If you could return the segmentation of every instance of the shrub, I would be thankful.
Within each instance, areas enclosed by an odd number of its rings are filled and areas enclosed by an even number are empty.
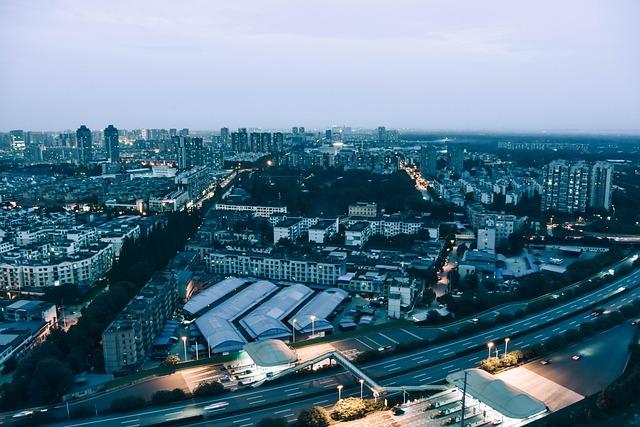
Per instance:
[[[338,401],[334,406],[334,410],[331,415],[334,420],[347,421],[362,418],[365,416],[367,408],[364,400],[353,397],[349,397]]]
[[[209,382],[203,382],[198,385],[193,392],[193,395],[197,397],[210,396],[218,395],[223,393],[226,391],[223,385],[219,382],[215,381]]]
[[[161,366],[172,366],[176,365],[180,363],[180,357],[177,355],[169,355],[161,364]]]
[[[325,427],[329,426],[330,422],[329,416],[327,412],[324,408],[318,406],[315,406],[302,410],[297,419],[297,425],[300,427]]]
[[[185,399],[186,395],[182,389],[176,388],[172,390],[163,390],[155,392],[152,396],[151,403],[155,405],[162,405]]]
[[[114,412],[122,412],[141,408],[145,406],[146,402],[142,397],[134,396],[129,396],[117,399],[112,401],[110,406],[110,410]]]

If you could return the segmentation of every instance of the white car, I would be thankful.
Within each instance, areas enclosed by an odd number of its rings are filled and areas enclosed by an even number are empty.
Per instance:
[[[204,407],[203,409],[208,411],[210,410],[221,409],[226,407],[230,404],[227,402],[218,402],[211,404]]]
[[[25,410],[14,414],[12,418],[21,418],[25,417],[30,416],[33,414],[33,411],[29,410]]]

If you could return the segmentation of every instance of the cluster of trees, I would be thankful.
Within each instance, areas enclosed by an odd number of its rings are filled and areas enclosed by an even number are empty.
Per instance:
[[[100,343],[102,332],[148,280],[156,270],[163,268],[195,231],[201,222],[200,213],[195,211],[170,214],[166,222],[138,240],[125,242],[119,260],[113,267],[109,276],[110,284],[107,290],[99,294],[82,312],[82,318],[66,332],[54,330],[45,341],[37,346],[17,364],[12,381],[0,385],[0,409],[6,410],[14,409],[26,404],[35,405],[49,404],[58,401],[71,387],[74,374],[88,370],[100,370],[103,366],[102,349]]]
[[[507,353],[501,357],[491,357],[484,359],[479,363],[479,367],[484,370],[490,373],[494,373],[500,370],[514,366],[515,366],[522,362],[525,358],[526,355],[523,351],[518,350]]]
[[[430,212],[433,219],[451,219],[452,207],[439,203],[426,202],[415,188],[415,184],[405,172],[401,171],[386,175],[375,174],[370,171],[315,167],[303,170],[279,167],[274,167],[254,174],[249,178],[243,179],[241,184],[249,193],[255,203],[262,204],[277,202],[286,204],[291,212],[300,212],[305,215],[343,215],[347,210],[349,204],[359,201],[377,201],[379,209],[384,209],[387,213],[400,212]],[[459,207],[454,211],[461,211]]]
[[[334,406],[331,416],[334,420],[341,421],[347,421],[359,419],[365,417],[367,413],[385,409],[384,400],[376,401],[369,399],[362,399],[354,397],[350,397],[339,400]]]
[[[312,406],[314,407],[307,408],[301,411],[297,419],[297,427],[328,427],[331,422],[329,415],[326,410],[322,407],[318,406]]]

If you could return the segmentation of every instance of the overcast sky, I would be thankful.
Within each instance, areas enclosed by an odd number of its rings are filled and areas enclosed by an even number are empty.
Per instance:
[[[84,124],[99,129],[110,123],[122,128],[188,127],[205,131],[223,126],[276,128],[300,125],[310,129],[344,124],[356,127],[374,127],[465,130],[580,131],[640,131],[640,0],[515,1],[463,0],[372,1],[324,0],[186,1],[0,0],[0,129],[59,130]]]

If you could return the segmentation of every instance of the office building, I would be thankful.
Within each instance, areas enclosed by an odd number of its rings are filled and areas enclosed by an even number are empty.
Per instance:
[[[176,156],[177,166],[179,170],[184,170],[189,169],[195,166],[204,166],[204,150],[202,138],[179,136],[173,139]]]
[[[377,139],[378,143],[385,143],[387,140],[387,135],[386,128],[383,126],[381,126],[377,128]]]
[[[454,144],[449,144],[447,148],[448,163],[448,167],[451,172],[459,175],[462,173],[464,165],[464,151],[462,147],[458,145]]]
[[[11,149],[14,151],[24,151],[26,147],[25,134],[24,130],[12,130],[8,133],[10,134],[10,139]]]
[[[613,170],[613,165],[607,162],[599,161],[594,164],[591,169],[589,196],[589,208],[609,211],[611,208],[612,192]]]
[[[570,162],[563,160],[557,160],[550,163],[543,168],[543,188],[541,206],[542,211],[549,210],[564,213],[580,213],[586,211],[589,186],[589,177],[590,171],[587,163],[583,161],[575,162]]]
[[[433,177],[437,175],[437,156],[438,154],[436,148],[432,143],[421,148],[420,157],[420,168],[423,176]]]
[[[77,156],[79,164],[85,164],[90,163],[93,159],[92,136],[91,130],[84,125],[76,130]]]
[[[107,159],[111,163],[119,163],[119,139],[118,129],[113,126],[114,125],[109,125],[104,131],[104,143]]]
[[[283,150],[284,142],[284,134],[281,132],[274,132],[272,138],[272,147],[271,151],[274,152],[279,152]]]
[[[229,134],[229,129],[226,127],[224,127],[220,129],[220,143],[224,150],[225,149],[231,149],[231,142]]]

